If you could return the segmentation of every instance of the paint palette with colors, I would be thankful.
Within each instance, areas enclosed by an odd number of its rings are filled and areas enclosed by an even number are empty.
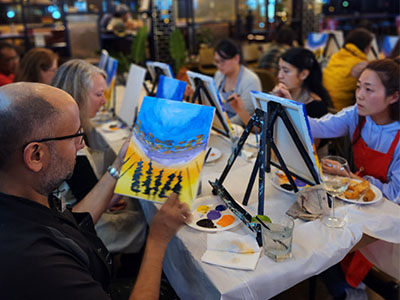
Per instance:
[[[192,213],[193,217],[192,222],[187,224],[189,226],[193,228],[201,231],[210,232],[214,232],[226,230],[233,228],[241,222],[227,207],[221,199],[217,196],[204,196],[206,197],[199,198],[194,201],[192,205],[193,208]]]

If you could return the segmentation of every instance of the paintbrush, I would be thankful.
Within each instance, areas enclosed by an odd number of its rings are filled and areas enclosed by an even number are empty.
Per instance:
[[[212,147],[210,147],[207,152],[204,159],[204,164],[205,164],[208,158],[210,153],[211,153]]]
[[[224,104],[228,103],[234,100],[235,98],[236,97],[232,96],[222,102]],[[240,97],[240,95],[236,95],[239,97]]]

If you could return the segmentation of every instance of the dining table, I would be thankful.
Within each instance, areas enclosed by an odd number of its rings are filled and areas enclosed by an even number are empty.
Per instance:
[[[221,299],[225,300],[244,299],[268,299],[313,276],[317,275],[340,261],[367,237],[395,248],[400,245],[400,206],[383,197],[379,202],[362,205],[336,200],[336,214],[344,218],[346,224],[341,228],[330,228],[323,224],[320,219],[309,221],[295,219],[291,258],[277,263],[262,253],[259,258],[254,271],[242,270],[223,267],[203,262],[201,259],[207,248],[207,234],[215,234],[184,225],[170,242],[166,251],[163,267],[165,273],[180,299]],[[252,215],[256,215],[258,206],[258,186],[254,185],[247,206],[241,204],[256,158],[255,136],[251,135],[244,149],[246,154],[237,158],[223,183],[224,187],[241,206]],[[201,191],[192,204],[212,195],[212,188],[209,182],[219,178],[226,165],[234,146],[231,140],[216,132],[212,131],[207,145],[218,150],[219,158],[204,164],[201,174]],[[267,174],[265,184],[264,215],[284,214],[296,201],[296,194],[282,189],[272,184],[272,173]],[[108,124],[103,124],[96,127],[116,153],[131,133],[126,127],[115,131],[104,130]],[[152,201],[140,200],[148,225],[161,205]],[[241,235],[256,235],[240,221],[238,225],[228,230]],[[398,267],[395,272],[400,269],[399,257],[393,256],[391,260]],[[379,259],[379,251],[371,251],[369,257],[373,261],[374,255]]]

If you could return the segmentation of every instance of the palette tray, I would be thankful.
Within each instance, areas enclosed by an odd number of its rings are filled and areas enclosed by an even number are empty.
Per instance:
[[[197,230],[208,232],[216,232],[221,231],[228,230],[238,225],[240,221],[227,207],[221,199],[217,196],[204,196],[206,197],[199,198],[195,200],[192,206],[193,207],[192,216],[193,214],[192,222],[187,224],[189,226]]]

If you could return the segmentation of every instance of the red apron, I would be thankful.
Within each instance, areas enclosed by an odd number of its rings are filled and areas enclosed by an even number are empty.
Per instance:
[[[387,181],[387,173],[400,137],[400,129],[397,133],[387,153],[383,153],[369,148],[361,136],[361,130],[365,123],[365,118],[359,127],[359,124],[353,134],[353,151],[354,163],[357,169],[361,169],[359,176],[369,175],[375,177],[385,184]],[[373,265],[362,255],[360,251],[356,251],[349,254],[342,260],[341,265],[344,272],[346,280],[350,285],[354,287],[358,286],[367,274]]]

